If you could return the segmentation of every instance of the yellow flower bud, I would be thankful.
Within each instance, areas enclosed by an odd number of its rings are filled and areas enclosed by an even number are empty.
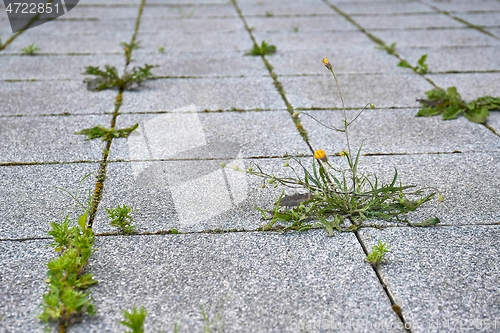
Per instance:
[[[324,150],[320,149],[321,150],[316,150],[314,154],[314,158],[319,159],[326,162],[327,160],[326,152]]]
[[[332,70],[332,66],[328,60],[327,58],[323,58],[322,63],[328,68],[326,69]]]
[[[371,103],[369,105],[371,109],[375,109],[375,105]]]

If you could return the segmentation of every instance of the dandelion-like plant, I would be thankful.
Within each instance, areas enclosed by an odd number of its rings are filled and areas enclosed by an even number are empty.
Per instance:
[[[332,74],[336,84],[339,97],[342,103],[344,119],[340,128],[325,124],[306,112],[297,112],[293,114],[294,118],[304,114],[331,130],[345,133],[347,150],[336,154],[346,160],[348,168],[340,168],[332,165],[324,149],[315,150],[310,166],[306,166],[302,160],[295,158],[287,158],[285,164],[289,176],[281,177],[264,171],[258,164],[252,163],[247,170],[239,170],[251,175],[263,178],[263,188],[267,182],[275,187],[280,185],[290,188],[298,189],[306,193],[286,196],[283,191],[271,212],[258,208],[265,220],[271,220],[261,229],[266,230],[307,230],[314,227],[323,227],[331,237],[335,231],[355,231],[362,227],[378,225],[366,223],[370,220],[389,220],[408,225],[420,227],[434,225],[440,221],[436,217],[422,222],[410,223],[406,217],[407,213],[415,210],[434,196],[438,190],[431,188],[418,189],[413,185],[402,185],[398,180],[398,174],[396,168],[391,183],[380,182],[377,176],[358,172],[359,161],[362,144],[354,156],[351,150],[348,128],[362,113],[368,107],[375,109],[374,105],[369,102],[352,120],[348,121],[344,100],[336,75],[330,62],[325,58],[321,61]]]

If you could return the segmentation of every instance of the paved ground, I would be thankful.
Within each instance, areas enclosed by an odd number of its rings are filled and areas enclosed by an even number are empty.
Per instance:
[[[445,122],[438,118],[415,118],[419,99],[432,87],[427,78],[442,87],[456,86],[467,101],[485,95],[500,95],[500,0],[432,0],[418,1],[324,0],[235,0],[148,0],[140,14],[141,0],[81,0],[79,5],[62,18],[19,34],[0,54],[0,332],[42,332],[44,326],[36,318],[45,288],[46,263],[54,256],[47,237],[48,224],[75,210],[70,199],[57,187],[73,189],[86,173],[98,173],[105,144],[100,140],[85,141],[73,132],[97,125],[109,126],[114,119],[120,128],[139,123],[141,127],[127,139],[113,139],[103,191],[94,225],[97,247],[88,267],[100,284],[90,289],[99,314],[72,325],[70,332],[123,332],[120,310],[143,305],[149,310],[145,332],[172,331],[176,322],[183,332],[203,332],[202,305],[219,331],[242,332],[500,332],[500,136],[500,114],[492,112],[485,127],[462,118]],[[353,146],[364,142],[363,168],[388,176],[396,165],[403,182],[439,188],[445,195],[445,202],[431,202],[410,217],[415,220],[438,216],[443,225],[432,228],[407,228],[368,229],[329,237],[322,230],[286,234],[252,231],[264,223],[254,206],[271,207],[280,189],[262,189],[258,179],[218,167],[221,161],[245,167],[252,161],[280,173],[283,154],[312,156],[312,151],[297,130],[290,113],[303,108],[321,120],[339,123],[342,117],[331,76],[320,61],[327,56],[338,74],[348,107],[358,108],[372,102],[378,109],[366,111],[351,128]],[[136,63],[160,65],[152,71],[158,78],[124,94],[119,116],[112,116],[117,90],[90,92],[82,82],[84,66],[125,65],[120,42],[130,41],[135,32],[142,47],[132,53]],[[139,236],[103,236],[112,231],[103,208],[125,203],[140,210],[134,216]],[[334,154],[346,148],[342,134],[330,132],[307,117],[301,121],[310,138],[310,147]],[[375,47],[374,36],[389,45],[396,41],[398,53],[414,65],[422,54],[428,54],[429,73],[423,76],[397,66],[399,59]],[[393,245],[387,263],[375,269],[363,259],[378,239]],[[244,56],[254,41],[268,40],[278,48],[277,54],[265,57],[273,72],[261,57]],[[4,7],[0,10],[0,36],[4,42],[12,35]],[[22,56],[19,49],[35,42],[41,49],[37,56]],[[236,228],[250,231],[208,234],[201,231]],[[176,227],[180,235],[152,235]],[[94,189],[93,176],[82,184],[83,189]],[[283,87],[282,96],[276,88],[271,73]]]

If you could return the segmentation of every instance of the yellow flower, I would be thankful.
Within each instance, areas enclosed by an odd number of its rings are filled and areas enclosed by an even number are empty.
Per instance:
[[[332,70],[332,66],[328,60],[327,58],[323,58],[322,63],[323,61],[323,64],[328,68],[326,69]]]
[[[319,159],[323,161],[327,161],[327,159],[326,152],[324,150],[320,149],[321,150],[316,150],[314,154],[314,158]]]
[[[338,156],[347,156],[348,154],[348,152],[344,150],[340,152],[339,151]]]

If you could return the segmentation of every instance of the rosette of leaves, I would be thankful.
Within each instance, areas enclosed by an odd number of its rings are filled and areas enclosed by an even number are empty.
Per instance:
[[[472,101],[468,103],[462,100],[461,96],[456,87],[453,86],[446,89],[446,90],[438,88],[430,90],[426,92],[427,99],[422,99],[416,100],[422,104],[422,108],[418,111],[417,116],[435,116],[441,114],[444,121],[447,120],[455,119],[462,114],[469,120],[476,123],[485,123],[490,111],[495,110],[500,110],[500,97],[484,96]]]

